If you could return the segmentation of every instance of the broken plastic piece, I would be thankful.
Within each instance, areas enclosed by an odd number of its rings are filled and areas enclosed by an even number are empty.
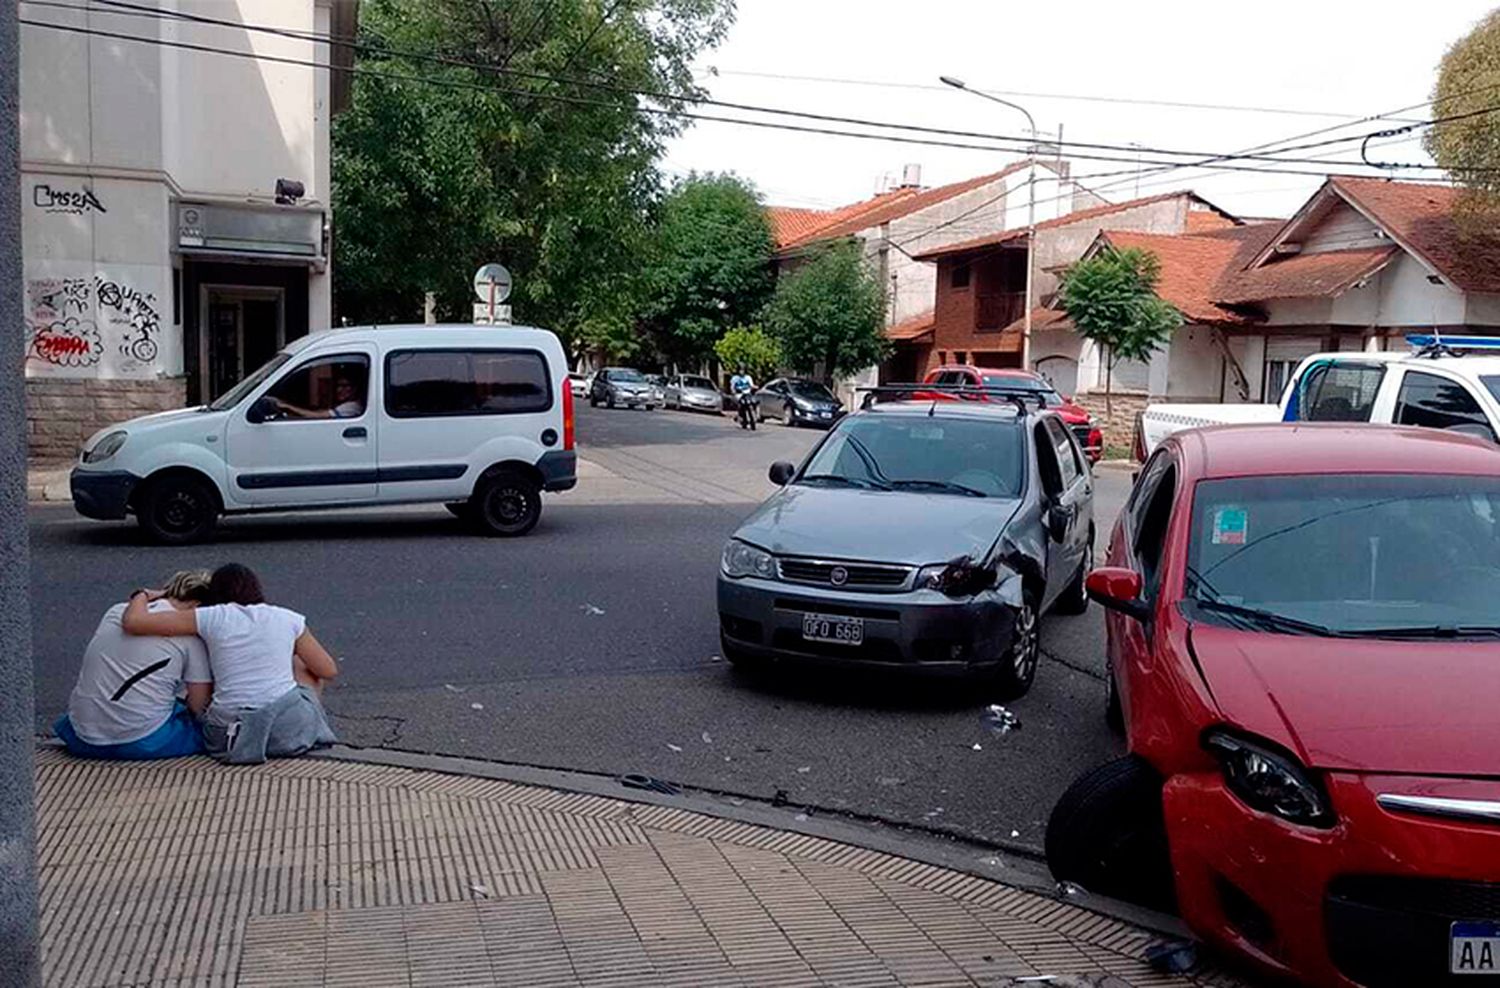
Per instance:
[[[1186,974],[1196,969],[1198,961],[1196,944],[1186,941],[1163,941],[1147,947],[1145,953],[1146,960],[1155,972],[1170,974]]]
[[[618,780],[623,787],[640,790],[656,792],[668,795],[679,795],[681,791],[679,787],[672,783],[642,774],[633,774],[621,775]]]
[[[788,805],[789,801],[787,792],[783,789],[777,789],[773,797],[772,806],[776,807],[780,807]]]
[[[712,744],[712,739],[708,731],[702,731],[701,738],[704,744]]]
[[[971,750],[978,751],[982,751],[982,745],[977,742],[971,746]]]
[[[681,753],[684,749],[680,746],[672,743],[667,743],[666,746],[672,751]]]
[[[810,766],[803,766],[796,769],[797,773],[802,774],[806,774],[810,772],[811,768]]]
[[[1004,706],[999,704],[991,704],[982,716],[982,720],[992,733],[1002,735],[1021,728],[1021,723],[1018,717]]]
[[[802,812],[804,813],[799,813],[793,818],[798,822],[806,822],[809,818],[808,813]]]
[[[471,884],[470,889],[471,892],[483,898],[490,898],[490,892],[486,886],[478,884]]]
[[[483,703],[475,702],[470,705],[471,709],[476,710],[484,710]]]
[[[1057,883],[1056,890],[1062,895],[1066,897],[1072,897],[1081,894],[1086,890],[1074,883],[1067,881]]]
[[[580,608],[586,615],[593,616],[603,615],[607,612],[603,609],[591,603],[582,604]]]
[[[445,683],[444,686],[445,690],[455,693],[461,693],[466,692],[466,687],[461,687]]]

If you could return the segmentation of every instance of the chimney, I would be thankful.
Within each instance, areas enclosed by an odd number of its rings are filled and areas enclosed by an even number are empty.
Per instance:
[[[921,165],[918,163],[908,163],[903,168],[901,184],[900,188],[919,188],[921,185]]]

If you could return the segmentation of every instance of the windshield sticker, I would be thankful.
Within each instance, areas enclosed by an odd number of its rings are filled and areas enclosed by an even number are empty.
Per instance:
[[[1238,507],[1225,507],[1215,510],[1212,532],[1212,544],[1217,545],[1245,545],[1247,536],[1248,520],[1246,509]]]

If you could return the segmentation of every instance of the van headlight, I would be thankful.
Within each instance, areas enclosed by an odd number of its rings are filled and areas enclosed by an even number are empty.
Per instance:
[[[124,431],[117,431],[106,434],[100,441],[84,451],[81,458],[83,463],[91,464],[101,462],[112,457],[122,448],[126,441],[128,434]]]
[[[769,553],[742,541],[731,539],[722,551],[721,568],[725,576],[736,579],[754,576],[769,579],[774,578],[776,570],[773,556]]]
[[[1216,728],[1204,735],[1203,744],[1219,761],[1228,787],[1240,800],[1253,809],[1268,813],[1295,824],[1326,829],[1335,825],[1335,816],[1330,801],[1321,784],[1292,756],[1268,742],[1258,742]]]

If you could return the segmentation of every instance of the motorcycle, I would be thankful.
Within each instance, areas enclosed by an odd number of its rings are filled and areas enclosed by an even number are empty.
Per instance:
[[[748,428],[753,431],[756,429],[758,417],[758,398],[751,393],[747,392],[739,395],[737,399],[738,417],[738,423],[742,429]]]

